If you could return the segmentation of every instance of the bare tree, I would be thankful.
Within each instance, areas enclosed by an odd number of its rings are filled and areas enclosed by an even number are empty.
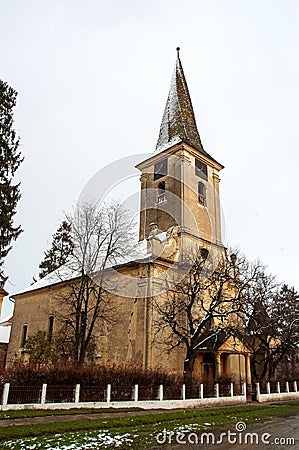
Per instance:
[[[212,348],[216,348],[218,340],[236,334],[241,334],[243,326],[243,304],[242,299],[244,291],[259,277],[262,267],[260,263],[250,264],[242,255],[230,252],[222,254],[214,268],[207,258],[207,253],[201,252],[193,258],[191,268],[183,278],[176,284],[168,289],[163,302],[160,297],[154,300],[154,306],[157,314],[155,323],[157,332],[157,338],[164,342],[168,352],[179,346],[184,346],[186,353],[184,365],[185,382],[191,382],[197,350],[208,345]],[[173,271],[178,273],[186,264],[186,257],[185,261],[174,266]],[[187,264],[191,264],[189,258]]]
[[[75,212],[66,216],[67,221],[71,227],[71,237],[74,247],[67,264],[60,269],[61,277],[66,280],[56,299],[58,307],[54,313],[60,325],[60,342],[64,354],[69,356],[78,364],[83,364],[87,356],[93,355],[97,348],[96,342],[98,335],[115,323],[115,309],[112,290],[113,278],[108,269],[130,255],[135,247],[134,239],[135,229],[128,212],[119,203],[111,203],[100,208],[96,204],[85,203],[78,206]]]
[[[274,299],[274,312],[277,318],[277,330],[279,337],[280,348],[279,356],[274,363],[273,368],[273,373],[281,366],[284,376],[294,375],[298,376],[299,372],[299,362],[298,358],[299,354],[299,293],[292,287],[282,284]]]
[[[251,287],[247,290],[244,296],[244,307],[246,325],[245,330],[245,336],[246,340],[252,349],[252,371],[253,375],[256,380],[269,379],[273,378],[280,366],[280,374],[287,376],[291,370],[289,362],[293,363],[296,359],[299,350],[299,295],[294,289],[284,285],[279,285],[274,276],[263,274],[255,284],[254,289]]]

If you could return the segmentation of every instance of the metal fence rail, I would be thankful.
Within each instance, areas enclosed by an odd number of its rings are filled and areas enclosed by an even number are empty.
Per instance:
[[[130,386],[118,386],[112,385],[111,390],[111,401],[129,401],[134,399],[134,389]]]
[[[80,402],[103,402],[107,401],[107,386],[87,386],[81,385],[80,387],[80,391],[79,398]]]
[[[47,388],[46,399],[46,403],[61,403],[74,402],[75,400],[75,386],[48,386]]]
[[[181,399],[182,397],[182,387],[180,386],[169,386],[165,385],[167,386],[163,386],[163,398],[166,400],[170,400]]]
[[[138,400],[144,401],[151,400],[157,400],[158,398],[158,386],[156,385],[154,386],[139,386],[138,391]]]
[[[9,393],[7,403],[10,404],[21,404],[40,403],[41,399],[41,395],[42,387],[40,386],[33,386],[27,387],[15,385],[11,385],[9,391]]]

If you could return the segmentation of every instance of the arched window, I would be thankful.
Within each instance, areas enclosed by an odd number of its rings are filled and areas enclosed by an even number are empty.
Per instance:
[[[158,193],[157,202],[158,204],[166,201],[165,188],[165,181],[163,181],[158,184]]]
[[[205,185],[201,182],[199,182],[198,185],[198,199],[199,203],[205,206],[206,206],[206,190]]]
[[[48,338],[49,342],[51,342],[53,333],[54,320],[54,316],[50,316],[49,319],[48,334]]]
[[[23,326],[22,330],[21,345],[19,346],[24,347],[25,344],[27,339],[27,335],[28,325],[26,324],[24,325]]]

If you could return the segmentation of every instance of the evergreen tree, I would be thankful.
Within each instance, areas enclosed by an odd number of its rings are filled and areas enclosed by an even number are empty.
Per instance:
[[[43,261],[40,263],[39,268],[40,268],[39,279],[44,277],[51,272],[55,270],[64,264],[65,264],[70,254],[72,254],[74,246],[72,239],[71,232],[71,225],[65,220],[64,220],[53,236],[52,247],[44,253],[45,256]]]
[[[49,337],[45,331],[39,331],[35,334],[30,336],[26,341],[24,348],[29,353],[30,357],[30,364],[35,363],[39,367],[45,366],[45,365],[57,362],[57,350],[49,338]]]
[[[13,109],[16,103],[17,92],[6,83],[0,80],[0,283],[3,285],[7,278],[4,272],[3,266],[5,258],[12,247],[11,243],[16,240],[22,231],[20,226],[14,226],[13,220],[18,202],[21,196],[20,191],[20,184],[13,184],[13,176],[23,160],[21,154],[18,150],[19,144],[19,140],[13,127]]]

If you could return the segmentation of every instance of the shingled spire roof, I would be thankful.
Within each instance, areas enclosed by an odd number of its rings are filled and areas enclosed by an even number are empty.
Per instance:
[[[160,152],[180,142],[185,142],[203,153],[207,155],[203,148],[198,131],[191,100],[187,84],[179,55],[179,48],[177,48],[177,57],[175,69],[173,75],[164,113],[160,129],[160,133],[156,147],[156,152]]]

